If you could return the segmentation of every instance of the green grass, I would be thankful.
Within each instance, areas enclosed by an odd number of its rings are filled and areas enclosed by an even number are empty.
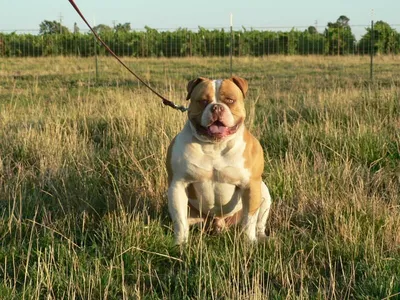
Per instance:
[[[165,156],[169,142],[185,123],[185,114],[163,107],[157,98],[140,85],[111,58],[101,58],[99,62],[99,79],[95,78],[94,59],[62,58],[16,59],[0,59],[0,299],[161,299],[379,299],[400,298],[400,59],[396,57],[376,57],[374,84],[369,83],[368,57],[267,57],[234,59],[235,73],[249,79],[250,91],[246,103],[248,112],[247,125],[260,140],[265,152],[265,179],[274,200],[268,227],[269,240],[259,245],[248,245],[236,229],[217,236],[208,235],[193,227],[188,246],[182,249],[173,246],[173,235],[167,210]],[[184,104],[186,82],[198,76],[227,77],[229,61],[215,58],[127,60],[128,64],[160,92],[179,104]]]

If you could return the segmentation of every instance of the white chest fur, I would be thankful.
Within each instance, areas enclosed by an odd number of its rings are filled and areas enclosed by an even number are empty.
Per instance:
[[[190,125],[187,123],[182,131],[177,137],[172,152],[171,163],[174,175],[173,180],[184,181],[187,187],[192,184],[196,195],[196,199],[189,199],[190,203],[195,207],[201,211],[217,215],[228,215],[241,209],[240,192],[239,188],[246,186],[249,182],[250,176],[249,170],[245,169],[245,160],[243,154],[246,145],[243,139],[243,128],[228,140],[218,143],[209,143],[201,142],[193,138],[191,131]]]

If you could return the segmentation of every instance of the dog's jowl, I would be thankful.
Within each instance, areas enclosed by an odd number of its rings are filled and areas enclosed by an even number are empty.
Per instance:
[[[248,84],[246,80],[236,76],[229,79],[221,80],[212,80],[205,78],[198,78],[189,82],[187,88],[187,98],[190,102],[188,113],[188,120],[183,129],[173,140],[168,150],[167,165],[169,185],[168,194],[168,207],[174,226],[175,241],[177,245],[188,241],[189,225],[199,222],[210,220],[214,230],[220,231],[231,225],[241,221],[245,234],[250,241],[265,238],[265,228],[271,204],[271,199],[268,188],[262,180],[262,174],[264,166],[263,152],[259,142],[245,127],[244,122],[246,115],[244,101],[248,88]]]

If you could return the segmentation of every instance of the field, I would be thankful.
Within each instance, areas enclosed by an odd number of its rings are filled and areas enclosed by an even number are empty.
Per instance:
[[[66,57],[15,59],[0,59],[0,299],[340,299],[399,299],[400,293],[400,57],[376,57],[374,83],[369,81],[369,57],[275,57],[234,59],[234,73],[249,80],[250,90],[246,103],[248,114],[246,124],[260,140],[265,152],[264,178],[273,196],[273,206],[267,228],[269,239],[264,243],[252,245],[243,240],[239,230],[231,230],[219,236],[211,236],[193,227],[188,245],[181,249],[173,245],[173,235],[167,209],[165,156],[169,142],[185,123],[186,115],[166,107],[111,58],[99,58],[97,79],[95,73],[94,58],[70,58]],[[185,104],[186,81],[200,76],[229,77],[229,60],[220,58],[188,58],[184,59],[125,59],[127,63],[160,92],[179,104]]]

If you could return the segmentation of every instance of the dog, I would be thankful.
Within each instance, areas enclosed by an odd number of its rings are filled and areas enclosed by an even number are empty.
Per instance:
[[[181,132],[177,134],[170,144],[167,154],[168,190],[168,208],[173,223],[175,244],[179,245],[187,243],[189,234],[189,225],[208,220],[212,220],[212,227],[218,232],[241,221],[245,235],[252,242],[266,238],[265,229],[272,201],[268,188],[262,180],[262,175],[264,167],[264,159],[263,150],[259,142],[246,128],[244,123],[246,115],[244,100],[248,90],[248,82],[240,77],[234,76],[228,79],[214,80],[202,77],[190,81],[187,86],[187,98],[190,102],[188,109],[188,119]]]

